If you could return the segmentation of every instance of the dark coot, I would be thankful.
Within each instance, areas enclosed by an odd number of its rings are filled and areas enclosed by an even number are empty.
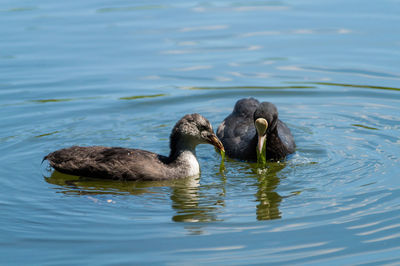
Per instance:
[[[246,98],[237,101],[231,114],[227,116],[218,128],[217,135],[224,147],[228,157],[241,160],[252,161],[257,161],[257,149],[262,152],[264,141],[266,144],[265,150],[266,159],[275,161],[283,159],[289,154],[294,152],[296,147],[294,139],[287,125],[278,118],[278,111],[275,105],[269,102],[260,102],[253,98]]]

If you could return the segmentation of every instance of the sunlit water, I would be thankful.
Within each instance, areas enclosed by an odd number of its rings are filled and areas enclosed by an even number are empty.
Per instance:
[[[42,1],[2,1],[0,12],[0,263],[24,265],[65,264],[142,264],[146,263],[197,264],[303,263],[360,264],[366,263],[387,264],[400,263],[400,133],[400,1],[391,0],[375,2],[355,1],[215,1],[211,2],[175,1],[104,2],[94,1]],[[220,155],[209,145],[198,146],[197,153],[202,170],[201,177],[170,182],[133,183],[85,179],[49,172],[41,162],[44,155],[59,148],[74,145],[99,145],[133,147],[168,155],[168,136],[175,122],[187,113],[198,112],[207,117],[215,128],[230,113],[237,99],[251,96],[276,103],[281,119],[289,125],[296,139],[297,151],[285,161],[270,164],[262,172],[249,163],[226,160],[224,171],[220,172]]]

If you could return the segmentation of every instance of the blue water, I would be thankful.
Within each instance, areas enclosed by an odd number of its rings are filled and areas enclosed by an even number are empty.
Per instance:
[[[141,264],[270,264],[400,264],[400,116],[400,2],[396,0],[370,1],[174,1],[81,1],[69,2],[4,0],[0,10],[0,265]],[[230,160],[225,161],[225,171],[220,173],[220,157],[210,145],[201,145],[196,149],[202,172],[200,177],[168,182],[124,182],[92,180],[49,172],[41,163],[43,156],[57,149],[73,145],[98,145],[140,148],[167,155],[169,151],[168,137],[173,126],[184,114],[198,112],[208,118],[215,128],[230,113],[237,99],[251,96],[276,103],[282,120],[291,128],[297,143],[296,153],[280,163],[269,163],[265,171],[259,171],[251,164]]]

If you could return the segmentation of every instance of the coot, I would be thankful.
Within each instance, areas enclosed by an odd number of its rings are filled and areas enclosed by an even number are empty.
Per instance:
[[[278,111],[275,105],[269,102],[260,102],[253,98],[245,98],[237,101],[231,114],[225,118],[218,128],[217,135],[224,147],[228,157],[241,160],[252,161],[257,161],[257,150],[261,153],[265,148],[265,159],[272,160],[276,161],[284,158],[295,151],[295,141],[287,125],[278,118]]]
[[[164,180],[199,175],[200,171],[199,164],[196,157],[195,151],[196,145],[205,143],[211,144],[223,151],[224,149],[223,145],[213,132],[212,126],[207,119],[198,114],[188,114],[178,121],[174,127],[170,136],[170,153],[168,157],[156,154],[145,150],[116,147],[109,147],[97,146],[83,147],[75,146],[58,150],[47,155],[43,160],[48,160],[51,166],[60,172],[73,175],[89,177],[122,180]]]

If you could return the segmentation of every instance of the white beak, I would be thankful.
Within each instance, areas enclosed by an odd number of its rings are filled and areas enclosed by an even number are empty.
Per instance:
[[[257,146],[259,153],[261,153],[263,149],[264,144],[266,140],[266,131],[268,127],[268,122],[263,118],[259,118],[255,121],[255,125],[257,132],[258,138],[258,142]]]

